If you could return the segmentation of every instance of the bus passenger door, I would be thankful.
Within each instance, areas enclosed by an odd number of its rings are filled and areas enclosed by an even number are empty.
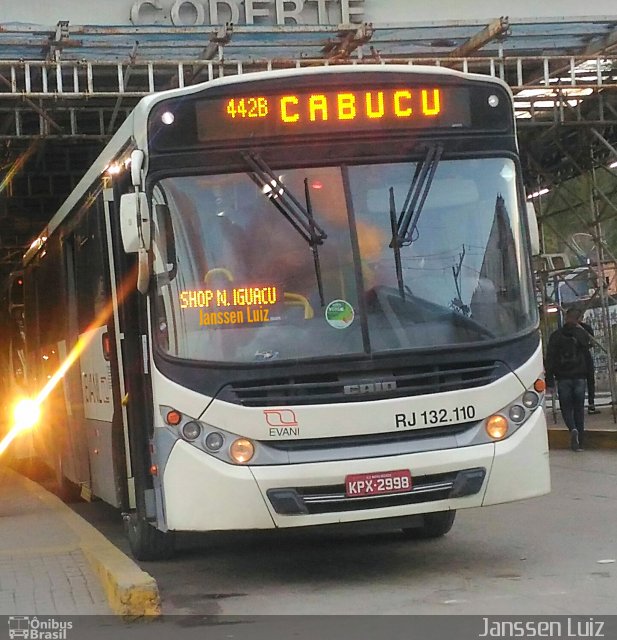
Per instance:
[[[121,411],[121,397],[118,387],[117,364],[113,355],[111,336],[114,330],[105,226],[103,220],[103,203],[101,194],[78,223],[71,236],[65,239],[69,292],[71,346],[78,344],[77,366],[72,367],[79,377],[79,400],[72,402],[73,420],[81,423],[85,429],[88,451],[90,491],[113,506],[124,506],[126,493]]]
[[[149,369],[149,336],[146,308],[146,297],[137,291],[137,268],[136,255],[124,253],[119,225],[119,206],[121,195],[129,187],[128,176],[121,175],[112,187],[103,190],[108,253],[107,259],[110,270],[113,319],[115,330],[113,347],[118,376],[118,387],[122,399],[121,414],[126,474],[127,500],[127,510],[135,511],[139,517],[154,520],[157,514],[151,469],[151,442],[153,426],[151,381]]]

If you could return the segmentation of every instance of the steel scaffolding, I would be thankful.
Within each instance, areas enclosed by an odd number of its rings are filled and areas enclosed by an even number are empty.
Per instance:
[[[546,239],[550,234],[562,251],[568,251],[584,262],[552,270],[547,259],[536,270],[543,333],[546,341],[550,332],[560,325],[566,308],[575,305],[584,311],[584,318],[594,331],[592,355],[595,363],[597,389],[609,395],[613,421],[617,423],[617,387],[615,378],[617,325],[617,259],[606,237],[606,227],[617,222],[617,173],[611,170],[610,165],[617,161],[617,151],[595,128],[589,128],[588,135],[610,152],[609,159],[603,156],[602,165],[594,156],[594,146],[590,143],[586,150],[589,154],[588,163],[581,165],[582,156],[575,157],[566,149],[562,148],[563,156],[578,169],[578,178],[563,181],[546,169],[538,170],[537,176],[544,188],[535,192],[536,210],[541,228],[541,240],[544,255],[549,256]],[[573,234],[556,224],[567,212],[577,221],[579,231]],[[608,193],[598,178],[601,171],[605,177],[604,182],[613,188]],[[581,248],[581,235],[587,240],[587,250]]]
[[[516,112],[521,126],[563,124],[617,124],[617,106],[614,99],[617,89],[617,55],[614,60],[603,57],[548,56],[465,58],[444,57],[422,58],[374,58],[295,60],[196,60],[138,61],[114,64],[92,61],[73,61],[65,62],[0,60],[0,118],[5,123],[0,132],[0,140],[69,136],[76,139],[103,139],[113,132],[114,124],[121,121],[117,111],[128,112],[140,98],[155,91],[184,86],[216,78],[265,70],[333,64],[402,64],[440,66],[502,78],[514,91]],[[597,103],[597,111],[591,120],[585,115],[584,104],[592,99]]]

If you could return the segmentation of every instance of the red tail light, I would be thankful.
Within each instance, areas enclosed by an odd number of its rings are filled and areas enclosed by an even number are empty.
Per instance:
[[[110,337],[108,332],[105,332],[102,336],[102,347],[104,359],[108,361],[110,360],[111,352],[111,342]]]

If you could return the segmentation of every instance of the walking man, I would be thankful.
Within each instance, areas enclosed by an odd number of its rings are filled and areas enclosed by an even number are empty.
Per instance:
[[[595,366],[591,352],[589,349],[588,375],[587,388],[587,394],[588,412],[590,415],[602,413],[595,405]],[[594,334],[592,326],[590,324],[581,321],[579,323],[590,335],[593,339]]]
[[[566,313],[564,326],[553,332],[549,338],[546,359],[546,380],[548,388],[553,388],[556,380],[561,413],[564,421],[570,432],[570,443],[572,451],[583,451],[585,405],[585,392],[589,375],[590,349],[590,335],[580,326],[581,310],[572,307]]]

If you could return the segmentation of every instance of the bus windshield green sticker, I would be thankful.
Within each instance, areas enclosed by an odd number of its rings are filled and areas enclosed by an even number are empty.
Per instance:
[[[344,300],[334,300],[327,305],[325,312],[325,318],[329,325],[337,329],[344,329],[351,325],[354,319],[354,310],[351,304]]]

